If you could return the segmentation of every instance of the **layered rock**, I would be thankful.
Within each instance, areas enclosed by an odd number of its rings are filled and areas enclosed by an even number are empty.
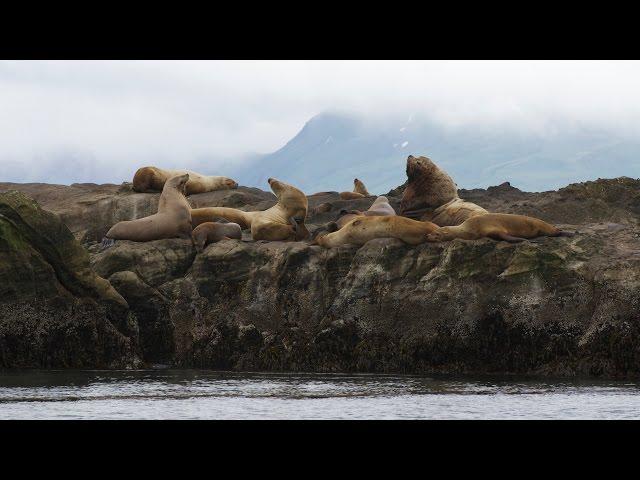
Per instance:
[[[129,312],[128,304],[109,282],[98,276],[90,268],[88,254],[57,216],[40,208],[36,202],[22,193],[14,192],[0,194],[0,353],[0,367],[35,367],[39,366],[62,367],[127,367],[139,364],[136,320]]]
[[[515,245],[489,240],[451,242],[410,247],[392,239],[376,239],[359,248],[348,246],[327,250],[301,242],[262,242],[226,240],[209,246],[198,255],[189,242],[177,239],[143,243],[117,241],[115,246],[103,251],[85,235],[94,271],[108,280],[128,303],[130,316],[136,319],[139,332],[139,347],[143,361],[187,367],[257,370],[388,372],[417,373],[531,373],[561,375],[639,376],[640,370],[640,180],[621,178],[571,185],[556,192],[524,193],[506,184],[484,190],[461,191],[459,195],[492,211],[530,214],[579,232],[573,238],[544,238]],[[349,201],[338,200],[337,193],[310,197],[309,226],[332,220],[341,208],[367,209],[375,197]],[[273,200],[266,192],[243,190],[217,193],[215,204],[251,210],[268,208]],[[136,194],[122,188],[111,195],[108,202],[128,202],[141,195],[153,202],[154,194]],[[330,202],[330,211],[315,213],[314,206]],[[397,207],[402,188],[388,199]],[[189,198],[194,206],[205,206],[197,196]]]

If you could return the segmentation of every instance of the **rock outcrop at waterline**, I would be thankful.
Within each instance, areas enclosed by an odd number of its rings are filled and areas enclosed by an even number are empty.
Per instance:
[[[15,191],[0,194],[0,367],[126,367],[140,364],[136,334],[136,319],[130,314],[128,304],[109,282],[95,274],[90,267],[88,254],[57,216],[39,207],[32,199],[21,193]]]
[[[533,215],[579,233],[572,238],[546,238],[514,245],[490,240],[452,242],[411,247],[391,239],[376,239],[361,247],[322,248],[302,242],[259,242],[226,240],[208,246],[198,255],[188,240],[163,240],[145,243],[121,242],[102,252],[86,232],[102,229],[93,217],[91,228],[71,228],[89,249],[93,271],[107,280],[128,303],[128,312],[138,328],[122,336],[138,349],[144,362],[189,367],[247,370],[396,372],[409,373],[534,373],[554,375],[639,376],[640,368],[640,180],[621,178],[571,185],[555,192],[524,193],[506,184],[484,190],[463,191],[459,195],[492,211]],[[310,198],[308,229],[332,219],[341,208],[366,210],[374,198],[343,201],[335,193]],[[88,194],[80,204],[68,199],[63,217],[68,224],[82,226],[73,209],[90,211],[100,202],[133,202],[132,196],[144,195],[151,204],[157,195],[132,193],[114,186],[114,192],[93,201]],[[265,208],[276,199],[265,192],[240,188],[242,210]],[[219,206],[241,201],[232,192],[215,192]],[[314,207],[329,201],[332,210],[315,213]],[[396,208],[401,195],[401,187],[388,199]],[[189,198],[195,207],[201,204],[196,195]]]

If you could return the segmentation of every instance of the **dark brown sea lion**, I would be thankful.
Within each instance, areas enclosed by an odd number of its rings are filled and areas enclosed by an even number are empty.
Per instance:
[[[458,225],[471,217],[488,213],[485,209],[473,203],[462,200],[458,196],[456,184],[449,175],[432,162],[429,158],[422,156],[417,158],[410,155],[407,159],[406,173],[408,178],[407,186],[404,191],[400,207],[400,215],[411,218],[434,222],[440,226]]]

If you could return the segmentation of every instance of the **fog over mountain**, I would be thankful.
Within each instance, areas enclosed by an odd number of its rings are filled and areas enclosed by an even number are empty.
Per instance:
[[[615,176],[640,177],[640,141],[619,136],[612,132],[567,123],[555,125],[553,131],[543,133],[515,131],[511,129],[483,128],[476,126],[445,127],[417,114],[411,114],[394,124],[373,122],[354,116],[334,114],[322,114],[311,119],[297,135],[282,148],[271,154],[258,157],[233,169],[233,173],[242,184],[264,187],[269,176],[286,179],[309,193],[325,190],[351,190],[354,176],[362,179],[372,192],[383,193],[406,181],[405,162],[408,155],[427,155],[451,174],[461,188],[485,187],[508,181],[516,187],[530,191],[555,189],[572,182]]]
[[[450,172],[462,188],[482,187],[507,181],[520,188],[533,191],[551,189],[571,182],[623,175],[640,177],[640,89],[640,62],[507,61],[138,61],[0,62],[0,181],[68,183],[78,182],[115,183],[130,180],[138,167],[145,165],[194,169],[206,174],[232,175],[244,184],[266,188],[269,175],[294,183],[308,191],[351,189],[353,177],[362,178],[372,191],[382,192],[403,183],[406,155],[427,155]]]

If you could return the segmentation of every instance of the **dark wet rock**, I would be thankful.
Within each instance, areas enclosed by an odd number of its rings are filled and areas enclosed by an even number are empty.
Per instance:
[[[0,194],[0,352],[0,367],[125,367],[139,364],[137,341],[137,322],[129,311],[128,304],[109,282],[95,274],[90,268],[88,253],[77,241],[58,216],[43,209],[31,198],[20,192],[12,191]]]

